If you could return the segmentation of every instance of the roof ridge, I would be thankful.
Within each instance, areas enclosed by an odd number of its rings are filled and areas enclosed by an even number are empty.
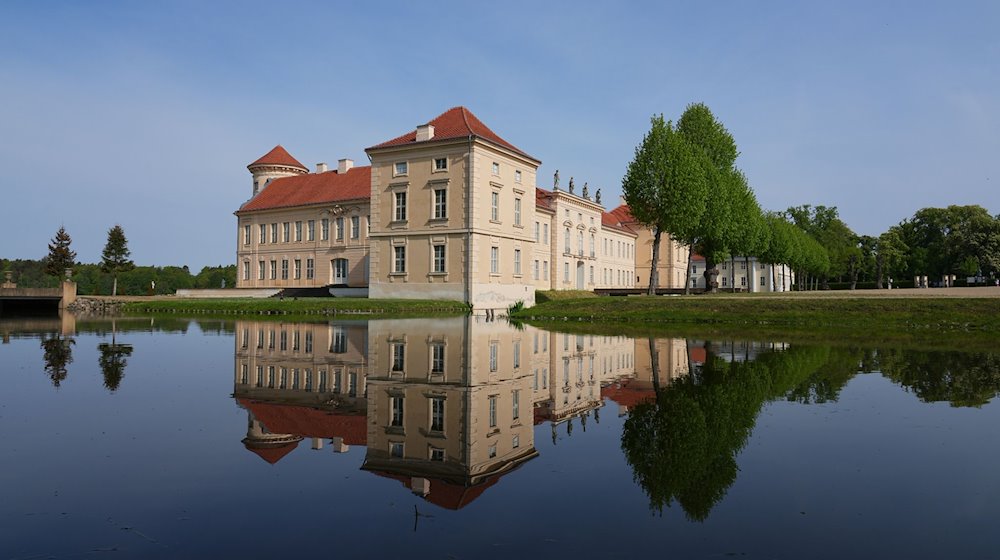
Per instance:
[[[472,128],[468,121],[467,113],[467,109],[463,106],[459,106],[462,112],[463,120],[467,129],[468,129],[470,135],[476,135],[472,129]]]

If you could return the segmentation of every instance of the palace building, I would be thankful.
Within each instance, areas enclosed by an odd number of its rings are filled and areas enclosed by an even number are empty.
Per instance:
[[[601,206],[599,192],[591,198],[586,185],[578,195],[570,178],[569,190],[560,190],[557,177],[550,191],[537,186],[537,171],[542,162],[499,136],[465,107],[455,107],[399,136],[365,149],[371,165],[356,167],[351,159],[340,159],[335,170],[320,162],[312,172],[279,145],[247,167],[253,178],[252,197],[237,210],[237,287],[259,289],[322,288],[334,295],[453,300],[469,303],[474,310],[503,309],[519,301],[533,306],[536,290],[585,290],[643,287],[650,275],[652,232],[637,223],[624,203],[609,213]],[[664,236],[661,245],[659,285],[664,288],[683,288],[688,281],[686,249]]]

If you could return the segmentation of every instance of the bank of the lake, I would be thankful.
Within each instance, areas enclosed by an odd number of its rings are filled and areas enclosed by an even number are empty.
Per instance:
[[[295,317],[340,316],[358,315],[367,318],[392,317],[428,317],[460,315],[469,313],[469,307],[462,302],[439,300],[392,300],[357,298],[311,298],[291,299],[261,298],[219,298],[187,299],[172,297],[144,298],[135,297],[126,299],[121,304],[121,312],[128,314],[154,314],[207,315],[212,316],[237,315]]]
[[[878,340],[884,342],[898,341],[910,345],[988,347],[1000,341],[1000,297],[936,297],[932,295],[904,297],[873,297],[869,294],[853,297],[846,293],[809,295],[804,293],[789,297],[715,295],[671,296],[592,297],[561,299],[557,296],[536,306],[513,313],[513,318],[539,326],[584,332],[641,336],[653,333],[660,335],[681,334],[688,336],[769,335],[783,339],[840,341],[850,343]]]

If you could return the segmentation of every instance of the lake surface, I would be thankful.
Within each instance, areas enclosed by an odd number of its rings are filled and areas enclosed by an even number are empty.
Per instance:
[[[781,341],[653,339],[565,334],[473,318],[297,323],[134,318],[86,322],[65,318],[0,319],[0,435],[0,558],[250,558],[316,556],[350,558],[629,558],[639,556],[694,558],[999,558],[1000,505],[1000,355],[786,344]]]

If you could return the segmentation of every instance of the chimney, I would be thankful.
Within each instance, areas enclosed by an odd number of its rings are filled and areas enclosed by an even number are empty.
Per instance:
[[[419,125],[416,130],[416,142],[431,140],[434,136],[434,126],[429,124]]]
[[[338,160],[338,174],[346,174],[349,170],[353,168],[354,160],[345,158]]]
[[[316,173],[323,173],[327,171],[328,170],[327,165],[327,164],[322,162],[316,164]]]

